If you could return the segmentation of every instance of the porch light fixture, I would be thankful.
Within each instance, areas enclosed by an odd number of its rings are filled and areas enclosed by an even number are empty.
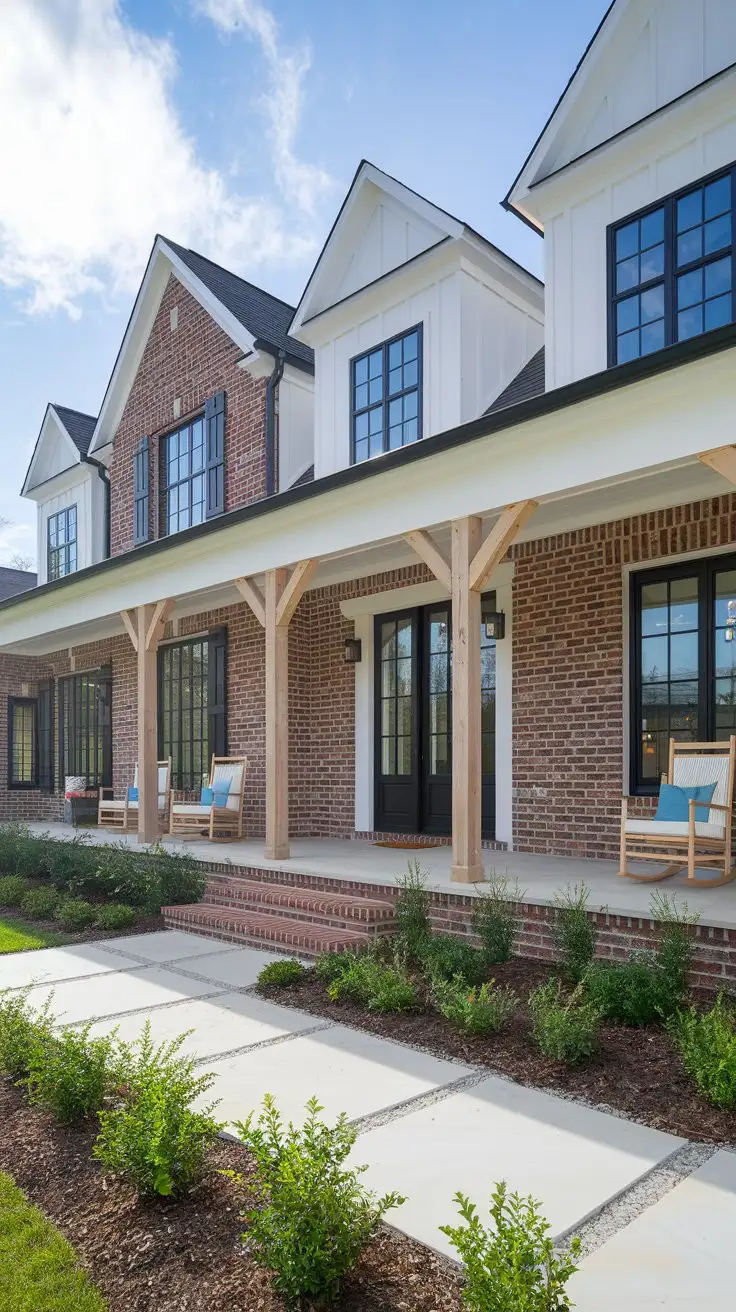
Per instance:
[[[485,636],[488,639],[502,640],[505,635],[505,612],[494,611],[485,613],[483,617]]]
[[[344,645],[345,657],[345,662],[349,664],[356,664],[360,662],[362,658],[362,643],[361,639],[353,638],[347,638]]]

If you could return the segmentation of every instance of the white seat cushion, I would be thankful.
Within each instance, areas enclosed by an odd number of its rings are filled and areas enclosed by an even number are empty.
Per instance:
[[[106,799],[102,798],[100,804],[103,810],[123,810],[126,804],[124,800],[114,799]]]
[[[689,823],[685,821],[663,821],[640,819],[631,819],[626,821],[625,830],[627,834],[655,837],[669,837],[687,838],[689,830]],[[707,838],[723,838],[725,830],[724,824],[696,821],[695,829],[696,837]]]
[[[197,803],[174,803],[172,807],[172,813],[179,815],[187,815],[200,816],[205,819],[209,819],[211,810],[210,806],[204,805]]]

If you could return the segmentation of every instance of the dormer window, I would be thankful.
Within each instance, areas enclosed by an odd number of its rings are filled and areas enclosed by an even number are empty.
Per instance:
[[[733,220],[736,170],[732,168],[675,194],[610,228],[609,261],[610,316],[609,327],[609,364],[620,364],[735,321],[733,266]]]
[[[358,463],[380,454],[416,442],[421,435],[422,329],[419,324],[407,332],[388,341],[353,359],[351,363],[351,415],[353,463]]]
[[[77,506],[73,505],[57,513],[49,516],[47,522],[47,580],[52,581],[77,571]]]

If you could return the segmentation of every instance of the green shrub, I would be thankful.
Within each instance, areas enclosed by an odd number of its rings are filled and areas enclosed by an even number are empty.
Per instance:
[[[29,1002],[30,986],[24,989],[0,993],[0,1072],[11,1077],[16,1082],[28,1076],[33,1051],[36,1045],[52,1033],[51,995],[40,1010],[33,1008]]]
[[[418,861],[408,861],[406,874],[397,880],[398,895],[396,905],[397,937],[412,960],[419,961],[425,944],[431,935],[431,928],[429,916],[429,895],[426,885],[426,876],[422,871]]]
[[[593,962],[586,976],[586,986],[589,997],[604,1019],[632,1026],[643,1026],[657,1022],[674,1009],[666,980],[653,954],[648,958],[633,958],[627,962],[611,963]]]
[[[195,903],[202,898],[207,881],[207,873],[203,865],[189,854],[171,850],[158,843],[150,848],[143,858],[145,865],[145,876],[148,886],[148,895],[143,904],[150,913],[158,913],[162,906]]]
[[[296,959],[289,959],[285,958],[267,964],[260,972],[257,979],[258,987],[271,986],[279,986],[284,987],[301,982],[307,972],[304,965]]]
[[[654,892],[650,902],[651,914],[661,925],[659,937],[658,964],[663,974],[665,983],[665,1015],[674,1012],[681,1004],[687,992],[693,954],[693,941],[691,929],[698,922],[699,914],[691,912],[686,902],[678,904],[675,898],[661,892]]]
[[[121,903],[110,903],[99,906],[96,911],[95,924],[98,928],[107,931],[121,932],[130,928],[135,924],[137,917],[135,908]]]
[[[81,891],[105,891],[96,888],[94,879],[99,865],[99,849],[95,849],[90,843],[86,834],[77,834],[70,840],[56,840],[45,836],[39,840],[38,860],[40,872],[47,877],[57,890],[69,892],[73,895]]]
[[[307,1117],[302,1129],[290,1124],[286,1130],[271,1095],[266,1095],[262,1111],[256,1124],[253,1114],[235,1128],[255,1162],[255,1191],[258,1203],[243,1216],[249,1226],[243,1238],[256,1262],[274,1272],[274,1286],[290,1306],[312,1300],[320,1306],[336,1298],[341,1282],[375,1233],[385,1213],[405,1200],[395,1193],[377,1198],[362,1187],[359,1177],[364,1169],[344,1166],[358,1135],[343,1114],[332,1128],[317,1119],[322,1108],[314,1097],[307,1104]]]
[[[35,876],[43,873],[41,858],[45,836],[33,835],[26,825],[14,823],[0,825],[0,872],[15,874],[22,876]]]
[[[316,958],[314,970],[317,978],[326,985],[339,977],[350,965],[355,959],[355,953],[347,951],[323,952]]]
[[[475,1205],[460,1192],[454,1196],[464,1225],[440,1227],[458,1253],[465,1268],[465,1284],[462,1294],[463,1306],[473,1312],[564,1312],[574,1306],[565,1291],[565,1285],[578,1268],[575,1260],[580,1252],[580,1239],[572,1238],[569,1254],[557,1253],[549,1234],[549,1225],[539,1211],[540,1204],[531,1197],[522,1197],[517,1193],[509,1195],[505,1182],[499,1182],[491,1196],[492,1226],[487,1229],[482,1225]]]
[[[576,985],[583,977],[595,954],[597,935],[596,927],[588,915],[589,889],[582,883],[566,889],[564,893],[555,895],[555,917],[552,927],[552,934],[554,945],[562,960],[563,975],[569,984]]]
[[[15,908],[20,906],[24,898],[29,891],[29,885],[26,879],[18,875],[7,875],[0,878],[0,907]]]
[[[94,922],[96,913],[94,907],[88,902],[82,899],[74,898],[69,898],[61,901],[56,908],[55,917],[63,928],[71,932],[80,931],[88,927]]]
[[[703,1096],[710,1102],[729,1111],[736,1110],[736,1011],[720,994],[711,1009],[702,1015],[693,1008],[677,1013],[668,1020],[667,1029],[680,1050],[686,1070]]]
[[[21,911],[31,920],[49,920],[53,918],[58,904],[58,894],[54,888],[37,888],[27,891],[21,903]]]
[[[518,997],[509,987],[496,987],[493,979],[475,987],[469,987],[463,976],[457,976],[451,981],[436,979],[433,988],[433,998],[438,1009],[452,1024],[469,1033],[478,1034],[497,1033],[508,1022],[518,1006]]]
[[[100,1111],[106,1094],[114,1082],[119,1057],[114,1036],[89,1037],[91,1022],[80,1028],[67,1027],[56,1034],[39,1032],[32,1043],[28,1077],[26,1082],[31,1102],[42,1106],[63,1122],[78,1122]]]
[[[375,1012],[394,1013],[410,1010],[417,1005],[417,991],[398,954],[392,964],[383,964],[372,952],[356,956],[327,987],[327,994],[331,1001],[350,1000]]]
[[[472,915],[473,929],[482,942],[482,950],[488,964],[500,964],[511,959],[517,924],[515,905],[522,897],[517,884],[511,885],[507,879],[491,872],[487,885],[475,900]]]
[[[459,975],[469,983],[478,983],[482,981],[487,972],[487,962],[484,954],[467,941],[457,936],[448,935],[435,935],[428,939],[421,950],[421,965],[426,975],[432,980],[451,980]]]
[[[590,1058],[597,1050],[601,1015],[599,1009],[588,999],[583,996],[583,986],[579,984],[570,996],[566,998],[559,981],[553,979],[540,986],[530,995],[528,1004],[532,1018],[534,1039],[541,1052],[552,1060],[570,1065],[577,1065]]]
[[[155,1048],[151,1039],[150,1026],[147,1022],[140,1037],[131,1048],[121,1049],[119,1101],[113,1108],[100,1113],[101,1131],[92,1151],[104,1169],[128,1181],[144,1196],[184,1194],[202,1177],[206,1151],[223,1127],[212,1118],[215,1102],[199,1112],[193,1109],[194,1102],[210,1089],[215,1077],[211,1074],[195,1075],[195,1058],[180,1057],[179,1052],[186,1035]]]

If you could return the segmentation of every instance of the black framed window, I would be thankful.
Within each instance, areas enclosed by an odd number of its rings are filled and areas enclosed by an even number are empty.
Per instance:
[[[166,535],[175,533],[182,529],[204,522],[206,515],[206,453],[204,416],[201,416],[162,438],[162,461],[163,517],[162,532]]]
[[[389,450],[394,450],[417,441],[422,433],[421,397],[422,389],[422,325],[418,325],[408,331],[351,360],[351,422],[353,463],[358,463]]]
[[[736,203],[736,167],[730,167],[670,196],[609,228],[609,364],[620,364],[735,321],[736,314],[733,272],[733,232]]]
[[[49,582],[77,571],[77,506],[73,505],[57,513],[49,516],[47,520],[47,574]]]
[[[38,704],[36,698],[16,697],[9,697],[8,703],[8,789],[38,788]]]
[[[226,632],[223,628],[210,634],[160,646],[158,656],[158,750],[160,759],[172,757],[172,786],[179,790],[197,791],[208,779],[212,755],[227,755],[226,702]]]
[[[88,788],[112,786],[112,672],[109,666],[98,670],[67,676],[59,679],[58,692],[59,754],[62,786],[66,776],[84,777]]]
[[[655,793],[668,764],[669,739],[707,741],[726,739],[736,731],[736,555],[694,562],[633,574],[631,586],[632,687],[631,762],[631,788],[633,793]]]

